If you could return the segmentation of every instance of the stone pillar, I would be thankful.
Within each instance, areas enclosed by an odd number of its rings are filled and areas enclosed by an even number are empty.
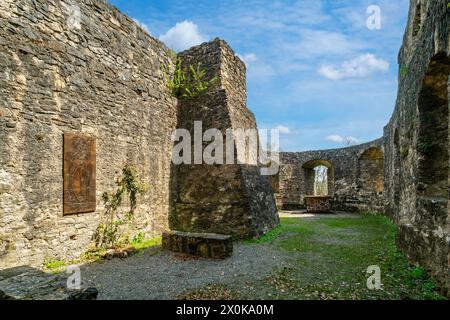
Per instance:
[[[236,238],[247,238],[261,235],[278,225],[279,221],[276,209],[275,201],[268,177],[260,175],[260,166],[249,162],[238,164],[234,160],[234,164],[191,164],[174,165],[172,169],[172,202],[170,218],[170,226],[172,230],[191,232],[205,232],[231,235]],[[203,133],[212,127],[221,131],[224,143],[224,163],[225,163],[226,129],[256,129],[255,115],[246,107],[246,92],[245,65],[223,40],[217,39],[209,43],[202,44],[179,54],[185,67],[191,65],[195,67],[199,62],[206,73],[206,78],[217,77],[217,82],[206,95],[190,99],[180,100],[178,127],[187,129],[194,138],[194,121],[201,121]],[[245,151],[233,145],[235,158],[242,158]],[[209,142],[202,144],[204,149]]]

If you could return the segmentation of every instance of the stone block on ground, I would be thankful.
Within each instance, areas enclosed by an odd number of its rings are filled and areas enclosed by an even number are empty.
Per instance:
[[[0,300],[16,300],[15,298],[9,295],[8,295],[2,291],[0,289]]]
[[[172,251],[206,258],[217,259],[224,259],[233,255],[233,245],[231,236],[209,233],[194,233],[175,231],[171,231],[163,233],[162,240],[162,245],[163,249]]]
[[[331,198],[327,196],[305,196],[305,203],[307,208],[307,212],[310,213],[330,213],[331,209],[331,201],[330,203]]]
[[[95,288],[91,287],[84,290],[79,290],[71,293],[66,299],[67,300],[97,300],[98,294],[98,290]]]

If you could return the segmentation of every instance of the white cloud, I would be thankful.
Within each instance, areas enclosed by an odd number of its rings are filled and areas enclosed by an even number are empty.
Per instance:
[[[376,72],[387,72],[389,69],[389,63],[382,59],[377,58],[374,54],[365,54],[356,58],[342,63],[341,66],[337,67],[329,65],[324,65],[318,70],[319,74],[330,80],[337,80],[353,78],[364,78],[369,76]]]
[[[198,45],[208,40],[204,35],[203,36],[200,32],[197,25],[191,21],[185,20],[186,21],[179,22],[173,27],[164,34],[160,35],[159,39],[172,49],[176,51],[182,51],[188,49],[193,46]]]
[[[281,49],[286,50],[297,57],[308,58],[316,58],[319,56],[331,56],[329,55],[338,56],[347,55],[366,47],[366,44],[357,39],[351,38],[344,34],[339,32],[332,32],[323,30],[307,29],[302,29],[297,32],[300,37],[300,42],[295,41],[285,42],[281,44]]]
[[[143,23],[137,19],[133,18],[133,21],[138,25],[145,31],[150,34],[150,31],[148,27],[145,23]]]
[[[343,144],[347,145],[351,145],[355,144],[359,142],[359,139],[356,138],[351,136],[343,136],[335,134],[334,135],[330,135],[325,138],[326,141],[328,141]]]
[[[261,78],[266,78],[276,75],[275,71],[273,67],[263,61],[259,60],[258,56],[254,53],[248,53],[243,55],[239,54],[236,55],[245,63],[247,68],[248,74],[249,79],[256,79],[261,82]]]
[[[238,57],[245,63],[247,67],[252,63],[258,60],[258,58],[256,54],[254,53],[246,53],[248,54],[240,55],[238,53]]]
[[[284,30],[288,29],[294,31],[298,30],[300,25],[317,25],[325,22],[331,18],[325,13],[322,1],[303,1],[302,0],[287,4],[282,1],[263,1],[264,5],[262,6],[260,1],[241,1],[238,6],[230,7],[231,11],[221,10],[221,21],[223,25],[235,27],[241,31],[244,27],[247,30],[255,29],[259,32],[269,30]]]
[[[290,134],[291,132],[290,128],[286,126],[280,125],[279,125],[274,128],[275,129],[279,130],[279,133],[282,134]]]

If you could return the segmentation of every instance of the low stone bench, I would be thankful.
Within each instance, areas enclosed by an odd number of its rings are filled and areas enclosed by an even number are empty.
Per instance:
[[[233,245],[231,236],[207,233],[194,233],[175,231],[171,231],[169,232],[164,232],[162,238],[162,248],[168,250],[207,258],[218,259],[224,259],[233,255]]]

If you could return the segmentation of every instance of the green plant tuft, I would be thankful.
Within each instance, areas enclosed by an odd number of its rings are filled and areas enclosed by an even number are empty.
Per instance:
[[[409,68],[406,66],[401,66],[400,69],[400,76],[403,78],[404,77],[408,74]]]
[[[403,160],[407,158],[409,154],[409,149],[405,148],[406,149],[402,149],[401,154],[401,156]]]
[[[62,260],[52,259],[50,259],[45,262],[45,269],[49,270],[50,271],[56,271],[61,269],[65,267],[66,266],[66,262]]]
[[[416,279],[426,279],[427,277],[427,273],[425,269],[421,267],[413,267],[412,269],[411,267],[410,274],[411,278]]]

